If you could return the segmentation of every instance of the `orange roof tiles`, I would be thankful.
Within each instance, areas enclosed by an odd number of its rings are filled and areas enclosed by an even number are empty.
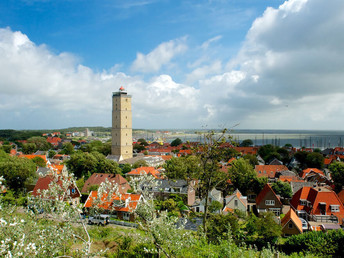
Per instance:
[[[269,192],[273,193],[273,194],[279,202],[279,203],[282,207],[282,204],[279,197],[277,196],[269,184],[266,184],[259,194],[258,195],[256,199],[256,204],[259,205],[261,201],[265,198],[266,194]]]
[[[92,191],[89,196],[84,206],[85,208],[89,208],[95,206],[97,204],[98,208],[102,208],[106,210],[112,210],[126,212],[132,212],[136,210],[137,206],[140,201],[142,197],[140,194],[123,194],[119,196],[115,194],[110,198],[108,198],[108,194],[104,193],[101,199],[99,204],[94,203],[95,200],[97,200],[97,191]]]
[[[93,185],[99,185],[107,180],[115,183],[119,185],[118,190],[120,193],[126,193],[129,188],[130,190],[130,187],[128,181],[120,175],[119,174],[113,175],[115,174],[97,173],[93,173],[90,178],[87,179],[82,189],[82,192],[85,193],[89,191],[88,188]]]
[[[244,155],[248,154],[255,155],[256,155],[258,151],[258,147],[234,147],[235,150],[242,153]]]
[[[22,155],[17,156],[19,157],[23,157],[25,158],[32,159],[36,157],[39,157],[42,158],[46,163],[47,161],[46,155],[36,155],[34,154],[30,155],[26,155],[22,154]]]
[[[290,208],[290,209],[286,215],[285,215],[281,221],[282,228],[291,220],[292,220],[294,224],[301,234],[303,232],[302,227],[302,223],[300,219],[292,208]]]
[[[303,187],[295,193],[290,202],[291,206],[298,210],[303,210],[312,215],[324,215],[325,212],[327,216],[332,214],[338,217],[341,225],[342,221],[343,220],[339,219],[344,217],[344,208],[343,204],[337,194],[333,191],[327,188],[323,187],[318,187],[314,188],[310,187]],[[339,205],[339,211],[337,212],[331,211],[331,205]],[[306,202],[305,205],[301,205],[300,200],[309,201],[309,206]],[[325,206],[320,207],[321,202]]]
[[[277,172],[286,171],[289,169],[286,166],[282,165],[256,165],[255,168],[258,177],[264,177],[275,178]]]
[[[138,168],[133,170],[126,174],[129,176],[138,176],[142,175],[149,174],[155,177],[156,178],[160,178],[160,172],[153,167],[140,167]]]
[[[323,171],[320,170],[316,168],[306,168],[308,169],[304,169],[301,173],[300,176],[301,178],[305,178],[308,174],[312,172],[320,174],[323,176],[325,176]]]

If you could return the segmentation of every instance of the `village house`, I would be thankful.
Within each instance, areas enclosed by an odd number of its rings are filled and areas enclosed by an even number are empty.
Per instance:
[[[226,197],[225,200],[225,206],[223,210],[223,214],[227,214],[228,212],[232,212],[235,210],[239,210],[245,213],[246,213],[247,209],[247,197],[242,195],[240,191],[238,189],[236,190],[235,190],[233,194]]]
[[[126,174],[126,176],[130,178],[130,177],[134,177],[146,175],[150,175],[156,178],[156,179],[160,179],[162,176],[161,172],[153,167],[140,167],[136,169],[134,169]]]
[[[80,198],[81,194],[79,190],[74,181],[70,178],[59,176],[58,177],[50,175],[47,175],[47,176],[39,178],[32,192],[32,196],[35,197],[43,197],[43,193],[45,190],[49,190],[51,186],[55,182],[56,185],[60,187],[60,196],[45,196],[48,200],[58,198],[65,201],[75,204],[79,204],[80,202]],[[64,186],[62,180],[65,180],[68,184]]]
[[[288,169],[286,166],[282,165],[256,165],[255,168],[256,173],[257,171],[257,176],[260,177],[266,177],[270,180],[268,181],[274,181],[276,178],[276,173],[284,171],[288,171]]]
[[[344,212],[344,208],[343,204],[336,193],[327,187],[321,186],[315,187],[303,187],[293,195],[292,199],[290,202],[290,206],[294,209],[298,216],[308,221],[343,224]]]
[[[303,225],[301,219],[300,219],[292,208],[290,208],[290,209],[286,215],[282,218],[281,223],[283,235],[286,236],[294,235],[303,233],[303,228],[307,228],[307,223]]]
[[[91,191],[84,205],[84,206],[89,212],[91,208],[97,209],[100,212],[112,215],[114,217],[122,220],[135,221],[135,216],[134,212],[135,212],[140,202],[144,200],[141,194],[121,194],[119,195],[114,193],[110,198],[106,192],[101,198],[98,198],[98,191]]]
[[[120,175],[118,174],[95,173],[94,173],[86,180],[86,181],[81,191],[83,193],[88,193],[93,189],[99,187],[101,183],[103,183],[107,180],[116,184],[117,184],[119,193],[123,194],[130,190],[131,188],[127,180]]]
[[[266,212],[269,211],[273,212],[276,216],[278,216],[282,213],[282,209],[283,205],[280,199],[275,193],[269,184],[266,184],[259,194],[258,195],[256,199],[256,205],[258,213]]]
[[[222,204],[223,204],[223,197],[222,192],[214,188],[209,192],[208,199],[208,204],[209,206],[212,202],[216,201]],[[196,212],[204,212],[205,208],[205,204],[206,200],[204,199],[202,199],[196,198],[194,203],[191,205],[190,206],[191,209]]]

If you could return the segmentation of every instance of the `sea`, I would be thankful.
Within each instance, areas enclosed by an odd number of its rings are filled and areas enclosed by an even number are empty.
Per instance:
[[[249,129],[239,129],[233,130],[230,133],[226,134],[226,138],[233,140],[239,143],[246,139],[252,139],[253,145],[258,146],[269,144],[282,147],[289,143],[294,147],[299,148],[303,147],[310,148],[316,148],[323,149],[337,147],[344,147],[344,131],[333,131],[311,130],[265,130],[261,129],[257,130]],[[153,141],[170,142],[179,137],[184,142],[190,141],[191,142],[202,142],[202,135],[208,131],[204,130],[200,130],[194,129],[190,130],[172,130],[167,129],[163,130],[151,130],[148,132],[135,136],[144,138],[149,141]],[[215,132],[219,132],[219,130],[215,130]]]

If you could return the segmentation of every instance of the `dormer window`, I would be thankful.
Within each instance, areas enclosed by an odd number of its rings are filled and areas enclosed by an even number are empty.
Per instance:
[[[340,205],[330,205],[331,211],[332,212],[339,212],[340,211],[339,206]]]
[[[265,205],[270,206],[271,206],[275,205],[275,200],[265,200]]]
[[[302,206],[306,206],[307,205],[307,201],[305,200],[300,199],[300,205]]]

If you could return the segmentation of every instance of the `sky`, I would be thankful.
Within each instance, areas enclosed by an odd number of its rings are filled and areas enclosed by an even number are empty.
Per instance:
[[[0,4],[0,129],[55,129],[79,126],[111,126],[112,94],[123,86],[132,97],[133,129],[154,129],[230,128],[245,129],[344,130],[344,4],[343,0],[153,0],[2,0]]]

